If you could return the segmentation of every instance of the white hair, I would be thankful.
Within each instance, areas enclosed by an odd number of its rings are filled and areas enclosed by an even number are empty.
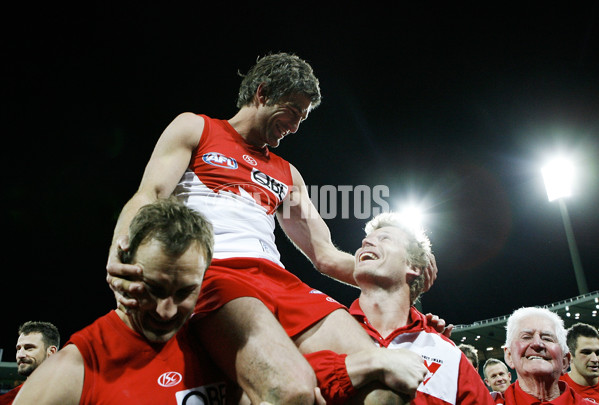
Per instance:
[[[567,341],[566,337],[567,333],[564,326],[564,321],[560,316],[546,308],[536,307],[524,307],[516,310],[511,314],[507,321],[506,328],[506,342],[505,344],[508,348],[517,334],[517,326],[523,318],[531,316],[543,317],[551,321],[554,325],[557,340],[564,354],[568,352]]]

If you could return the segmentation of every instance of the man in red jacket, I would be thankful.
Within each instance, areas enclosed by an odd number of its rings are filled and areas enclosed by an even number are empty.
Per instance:
[[[355,255],[354,277],[361,290],[360,297],[350,306],[350,311],[374,340],[381,346],[390,349],[409,349],[422,357],[429,372],[418,388],[417,393],[411,404],[464,404],[481,405],[494,403],[482,380],[468,359],[454,343],[431,325],[431,319],[418,311],[413,305],[423,291],[426,280],[425,268],[434,260],[428,237],[422,232],[405,225],[397,214],[384,213],[377,216],[366,225],[366,235]]]
[[[561,405],[589,403],[564,382],[559,380],[561,376],[568,368],[571,358],[566,342],[566,333],[562,319],[555,313],[545,308],[533,307],[525,307],[517,310],[508,318],[506,329],[506,342],[504,350],[505,360],[509,367],[516,370],[517,379],[504,393],[505,405],[559,404]]]

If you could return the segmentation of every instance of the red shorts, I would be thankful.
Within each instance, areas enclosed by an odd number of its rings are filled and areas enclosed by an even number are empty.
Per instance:
[[[259,299],[273,313],[290,337],[302,332],[322,319],[335,310],[347,308],[332,298],[323,293],[308,286],[287,270],[266,259],[254,258],[233,258],[229,259],[213,259],[211,265],[207,270],[202,284],[200,296],[194,312],[201,316],[217,309],[236,298],[245,297],[253,297]]]

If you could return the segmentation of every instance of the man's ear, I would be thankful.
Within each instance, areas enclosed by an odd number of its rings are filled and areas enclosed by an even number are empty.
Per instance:
[[[504,350],[504,359],[506,363],[510,368],[515,369],[514,364],[512,360],[512,356],[509,347],[505,347]]]
[[[257,87],[255,98],[258,103],[262,105],[266,105],[268,98],[266,94],[266,89],[267,85],[263,82]]]
[[[423,274],[423,270],[422,268],[415,265],[407,264],[406,276],[407,274],[408,278],[416,278]]]
[[[564,355],[563,361],[563,365],[562,374],[566,374],[570,365],[571,359],[571,354],[572,353],[568,352]]]

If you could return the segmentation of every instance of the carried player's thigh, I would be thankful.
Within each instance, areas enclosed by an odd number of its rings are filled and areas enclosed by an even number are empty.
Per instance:
[[[208,329],[213,338],[222,339],[227,339],[229,344],[238,345],[242,345],[250,340],[273,339],[287,341],[291,346],[293,344],[280,324],[268,308],[259,299],[252,297],[241,297],[233,300],[224,305],[220,308],[207,316],[201,322],[202,326]]]
[[[338,353],[345,353],[349,354],[373,347],[375,343],[358,322],[344,309],[340,309],[332,312],[305,332],[295,338],[294,341],[302,353],[311,353],[322,350],[331,350]]]

